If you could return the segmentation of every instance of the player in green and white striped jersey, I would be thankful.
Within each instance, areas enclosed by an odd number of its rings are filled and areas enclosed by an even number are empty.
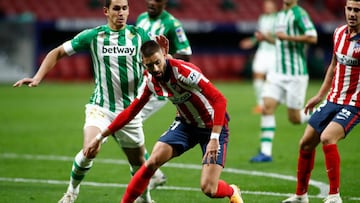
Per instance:
[[[140,47],[142,43],[150,39],[143,29],[131,25],[127,25],[129,10],[128,0],[105,0],[104,13],[107,18],[107,24],[82,31],[72,39],[66,42],[49,52],[42,63],[39,69],[33,78],[25,78],[15,83],[14,86],[19,86],[26,84],[31,87],[37,86],[40,82],[62,57],[68,56],[79,52],[86,51],[90,52],[93,63],[95,82],[95,88],[89,102],[86,106],[86,118],[84,126],[84,135],[83,148],[113,121],[115,117],[129,105],[139,93],[138,89],[143,82],[143,73],[144,69],[141,63]],[[142,127],[142,120],[139,114],[123,129],[116,132],[113,136],[125,153],[132,168],[135,172],[145,162],[144,153],[145,149],[144,144],[144,135]],[[75,157],[71,173],[69,185],[67,191],[59,202],[63,203],[74,202],[79,194],[80,184],[86,174],[92,166],[95,157],[97,153],[85,156],[82,149]],[[152,202],[149,191],[145,191],[139,202]]]
[[[256,101],[257,105],[253,109],[253,113],[260,114],[262,110],[263,103],[262,94],[262,90],[265,82],[266,76],[269,70],[275,68],[276,56],[276,50],[273,39],[275,34],[275,28],[277,11],[277,4],[275,0],[263,0],[263,13],[259,17],[256,31],[255,31],[253,36],[241,40],[239,44],[240,48],[245,49],[250,49],[257,46],[257,49],[252,62],[252,70],[253,86],[255,91]]]
[[[184,60],[189,62],[192,52],[191,47],[181,22],[168,12],[165,10],[168,0],[146,0],[147,7],[147,11],[139,15],[136,22],[136,25],[142,28],[147,32],[149,36],[159,35],[163,35],[167,37],[169,41],[169,53],[175,58]]]
[[[285,103],[288,110],[288,118],[291,123],[296,124],[306,123],[310,116],[305,114],[302,110],[304,105],[308,81],[308,75],[305,50],[307,44],[313,44],[317,43],[317,33],[314,25],[307,12],[297,4],[298,0],[283,0],[283,9],[279,12],[277,16],[275,32],[276,36],[275,40],[276,50],[276,68],[269,71],[262,95],[264,103],[264,108],[262,112],[261,123],[261,152],[250,160],[252,162],[267,162],[272,161],[272,142],[275,135],[275,110],[280,103]]]

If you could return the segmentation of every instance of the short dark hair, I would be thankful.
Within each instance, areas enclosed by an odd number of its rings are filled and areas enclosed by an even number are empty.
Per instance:
[[[103,2],[104,7],[109,8],[112,0],[103,0],[104,4]]]
[[[142,44],[141,48],[141,52],[144,57],[149,57],[151,56],[160,50],[160,46],[157,42],[153,40],[149,40]]]
[[[103,6],[107,8],[110,8],[110,4],[112,3],[112,0],[103,0]],[[128,3],[129,3],[129,2],[128,1]]]

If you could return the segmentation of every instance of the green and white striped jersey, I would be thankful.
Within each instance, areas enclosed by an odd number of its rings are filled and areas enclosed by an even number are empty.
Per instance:
[[[169,53],[172,54],[179,53],[177,54],[191,55],[192,53],[191,47],[184,30],[180,21],[173,16],[171,14],[164,10],[157,19],[152,19],[150,18],[147,12],[140,14],[137,19],[136,24],[137,26],[143,28],[147,32],[150,37],[157,35],[163,35],[167,37],[169,41]]]
[[[276,73],[291,76],[307,75],[308,73],[306,61],[305,48],[306,44],[304,43],[295,42],[284,40],[280,40],[277,38],[275,43],[276,45]],[[314,25],[308,14],[304,9],[297,5],[287,10],[279,11],[277,17],[276,32],[284,32],[288,35],[301,35],[318,36]]]
[[[141,64],[141,59],[140,50],[141,44],[149,39],[143,29],[131,25],[127,25],[124,29],[117,31],[111,30],[108,25],[103,25],[95,28],[84,30],[77,35],[71,40],[64,43],[63,46],[67,54],[71,55],[77,52],[84,51],[89,51],[92,57],[95,81],[95,89],[90,99],[90,103],[106,108],[112,112],[117,112],[121,111],[131,103],[138,94],[138,88],[143,81],[143,74],[144,68]]]

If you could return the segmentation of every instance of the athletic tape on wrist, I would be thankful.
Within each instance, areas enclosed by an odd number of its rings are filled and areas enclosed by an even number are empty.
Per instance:
[[[217,139],[218,140],[220,135],[221,134],[212,132],[210,138],[211,139]]]
[[[101,133],[100,133],[96,135],[96,139],[99,141],[101,141],[106,137],[103,137]]]

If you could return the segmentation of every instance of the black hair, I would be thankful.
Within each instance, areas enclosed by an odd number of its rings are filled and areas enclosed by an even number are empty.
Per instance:
[[[148,57],[152,56],[152,55],[160,50],[160,46],[157,42],[153,40],[149,40],[142,44],[141,49],[140,49],[142,54],[144,57]]]

